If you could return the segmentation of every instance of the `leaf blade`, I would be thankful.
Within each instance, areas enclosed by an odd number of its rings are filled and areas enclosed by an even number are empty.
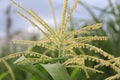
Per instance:
[[[69,76],[64,66],[58,63],[54,63],[56,64],[40,64],[51,76],[54,80],[69,80]]]

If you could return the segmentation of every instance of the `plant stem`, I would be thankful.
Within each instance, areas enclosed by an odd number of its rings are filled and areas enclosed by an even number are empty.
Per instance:
[[[61,45],[62,44],[58,45],[58,58],[61,58],[61,53],[62,53],[61,49]],[[58,60],[59,64],[61,61],[62,60]]]

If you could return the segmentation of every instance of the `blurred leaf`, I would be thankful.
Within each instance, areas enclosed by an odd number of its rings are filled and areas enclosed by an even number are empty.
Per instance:
[[[77,68],[75,68],[72,72],[70,76],[70,80],[73,80],[79,69]]]
[[[0,76],[0,80],[1,80],[9,74],[8,70],[7,72],[2,73]]]
[[[95,14],[90,7],[85,4],[81,2],[78,3],[83,6],[89,13],[94,21],[99,22],[99,20],[96,16]]]
[[[15,80],[15,76],[13,71],[9,64],[8,64],[4,59],[3,62],[8,70],[10,75],[11,75],[12,80]]]
[[[48,80],[46,76],[40,71],[39,72],[39,68],[38,70],[35,65],[29,64],[25,64],[17,66],[24,71],[25,71],[32,74],[33,75],[39,78],[36,80],[42,80],[40,79],[44,80]]]
[[[116,16],[116,12],[114,8],[113,4],[111,0],[108,0],[109,5],[111,9],[111,13],[115,16]]]

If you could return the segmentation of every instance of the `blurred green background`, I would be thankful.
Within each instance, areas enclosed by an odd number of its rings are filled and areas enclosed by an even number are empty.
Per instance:
[[[89,44],[92,44],[115,56],[120,56],[120,0],[105,0],[106,3],[104,3],[104,1],[98,4],[94,5],[97,1],[100,2],[100,0],[95,1],[95,3],[93,0],[85,1],[80,0],[77,8],[73,15],[67,30],[76,30],[82,27],[96,23],[103,23],[103,28],[93,32],[89,35],[95,35],[108,36],[110,40],[106,41],[95,41]],[[13,53],[25,50],[26,48],[27,50],[28,45],[13,44],[12,41],[14,39],[34,40],[39,40],[42,36],[38,34],[37,30],[34,30],[31,26],[27,28],[23,29],[29,25],[25,25],[29,23],[27,23],[24,21],[23,20],[21,23],[15,24],[17,23],[14,19],[16,14],[15,13],[16,8],[15,8],[10,4],[6,4],[8,5],[3,12],[5,17],[5,27],[3,31],[4,33],[0,38],[0,57]],[[11,65],[11,66],[15,74],[16,80],[53,80],[51,77],[43,67],[39,65],[33,66],[31,65],[28,69],[28,67],[21,66],[21,67],[13,65],[13,60],[7,62]],[[71,75],[71,79],[74,80],[102,80],[107,77],[111,75],[115,74],[115,72],[109,68],[104,67],[100,69],[107,73],[105,74],[96,74],[90,73],[90,78],[88,79],[86,78],[84,73],[82,70],[74,69],[68,69],[69,74]],[[9,74],[8,76],[6,70],[7,71],[6,67],[1,63],[0,64],[0,80],[11,80]],[[38,52],[44,50],[36,46],[33,50]],[[54,4],[55,10],[58,8],[61,9],[62,3],[59,4],[55,5]],[[2,34],[3,25],[1,23],[0,27],[1,31],[0,33]],[[47,20],[47,17],[44,17],[47,16],[52,16],[47,13],[45,16],[42,16]],[[91,63],[89,61],[87,65],[91,66],[95,63]],[[52,26],[54,24],[51,22],[50,21],[50,17],[49,17],[48,24],[49,22]],[[4,20],[2,16],[0,16],[0,21]],[[59,18],[62,16],[58,16],[57,19],[59,25]],[[91,53],[90,56],[93,53],[86,50],[85,50],[88,54],[88,52]],[[69,4],[71,5],[74,0],[73,1],[71,0],[71,1]],[[39,9],[45,8],[41,5],[40,4],[40,8],[41,6],[43,7]],[[25,24],[19,25],[17,25],[22,23],[26,23]],[[23,26],[21,29],[17,27],[22,26]],[[2,0],[0,0],[0,4],[2,4]],[[89,4],[89,2],[93,3],[94,4]],[[0,7],[4,6],[5,5],[0,5]],[[59,11],[55,11],[57,12],[55,13],[59,13]],[[53,3],[53,4],[58,2],[57,1]],[[1,13],[2,13],[2,9],[0,12]],[[5,75],[7,75],[6,77],[4,78]],[[39,7],[35,8],[35,9],[39,8]],[[55,15],[59,15],[61,14],[57,14]],[[25,2],[24,6],[26,4]],[[21,17],[20,20],[22,20]],[[3,79],[1,78],[2,76],[3,78]],[[23,3],[22,1],[21,4]],[[45,11],[44,9],[42,10]],[[81,16],[79,15],[82,14]]]

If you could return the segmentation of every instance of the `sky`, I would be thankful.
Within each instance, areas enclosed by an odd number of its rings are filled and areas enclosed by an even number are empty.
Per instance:
[[[4,37],[5,36],[6,24],[6,17],[5,12],[8,6],[11,5],[11,12],[12,22],[12,26],[11,30],[12,32],[20,30],[25,30],[29,32],[30,31],[34,31],[32,32],[36,31],[28,21],[27,21],[16,13],[16,10],[20,10],[20,9],[13,5],[10,1],[11,0],[0,0],[0,37]],[[33,9],[49,24],[52,25],[54,24],[52,19],[52,15],[51,14],[49,5],[48,0],[14,0],[18,3],[21,4],[24,8],[28,9],[28,10],[32,8]],[[52,0],[53,2],[54,7],[55,11],[55,14],[57,19],[57,23],[61,22],[60,21],[62,9],[63,4],[63,0]],[[108,0],[79,0],[89,5],[90,6],[96,6],[102,8],[103,8],[108,4],[107,1]],[[74,13],[73,16],[82,18],[86,18],[85,19],[90,17],[86,10],[83,7],[79,6],[78,6],[76,10],[77,12],[78,10],[80,14],[79,15]],[[74,0],[68,0],[69,2],[69,6],[71,6],[73,4]],[[96,14],[98,14],[100,13],[96,11]],[[111,0],[113,1],[115,0]]]

